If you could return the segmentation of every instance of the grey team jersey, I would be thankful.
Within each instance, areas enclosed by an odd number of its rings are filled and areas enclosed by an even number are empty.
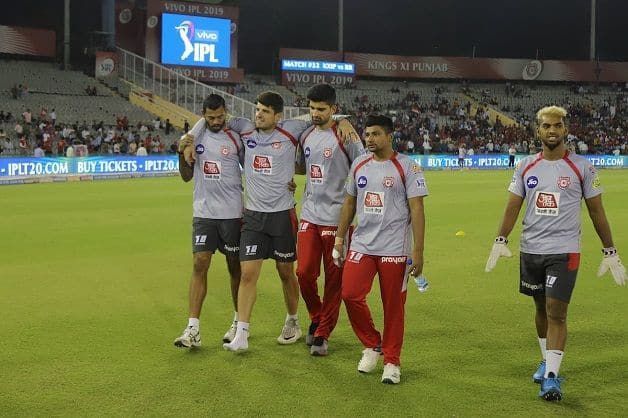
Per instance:
[[[288,183],[293,179],[295,171],[297,139],[312,123],[300,120],[288,120],[280,122],[272,133],[266,134],[256,129],[254,125],[250,120],[243,118],[232,118],[229,122],[229,127],[240,134],[245,148],[244,169],[246,186],[245,191],[245,207],[250,210],[262,212],[277,212],[295,208],[294,194],[288,191]]]
[[[526,204],[520,247],[522,252],[533,254],[580,253],[581,217],[581,198],[588,199],[601,194],[602,190],[596,170],[588,160],[577,155],[566,152],[562,159],[554,161],[543,160],[541,153],[527,157],[520,162],[516,168],[508,191],[525,198]]]
[[[347,179],[346,191],[350,195],[356,197],[357,226],[352,237],[351,250],[366,254],[378,256],[402,256],[409,255],[411,250],[411,231],[408,199],[429,194],[422,170],[412,159],[404,155],[396,154],[389,160],[378,162],[373,159],[373,153],[358,157],[353,163]]]
[[[242,213],[242,177],[240,165],[243,157],[243,145],[238,134],[228,129],[215,133],[205,128],[205,120],[201,118],[191,131],[195,138],[194,143],[196,158],[194,169],[193,217],[216,219],[229,219],[240,218]]]
[[[305,163],[306,175],[306,182],[301,211],[301,219],[318,225],[331,226],[337,226],[344,198],[344,186],[351,164],[356,158],[365,153],[362,143],[359,139],[345,143],[340,137],[335,124],[330,129],[322,130],[317,129],[313,126],[307,129],[301,136],[299,141],[303,150],[301,163]]]

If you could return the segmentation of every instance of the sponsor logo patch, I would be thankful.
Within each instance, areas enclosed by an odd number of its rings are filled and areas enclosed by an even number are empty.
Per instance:
[[[208,180],[220,180],[221,176],[221,167],[220,162],[214,161],[205,161],[203,164],[203,170],[204,178]]]
[[[255,148],[257,146],[257,142],[256,141],[252,139],[248,139],[246,142],[247,147],[251,149]]]
[[[198,154],[200,154],[204,153],[205,149],[203,145],[201,144],[197,144],[195,148],[195,152]]]
[[[367,177],[363,176],[360,176],[357,181],[357,186],[360,188],[365,188],[368,182]]]
[[[381,262],[384,263],[393,263],[397,264],[402,263],[406,263],[407,256],[403,256],[393,257],[387,256],[385,257],[381,257]]]
[[[311,164],[310,167],[310,183],[315,184],[322,184],[324,180],[323,167],[319,165],[315,164]]]
[[[268,175],[272,174],[272,157],[270,156],[258,155],[254,155],[253,164],[253,168],[255,172],[262,174]]]
[[[364,213],[369,214],[382,215],[384,211],[384,202],[385,192],[374,192],[368,191],[365,193],[364,204]]]
[[[543,216],[558,216],[559,212],[560,193],[537,191],[535,197],[535,214]]]
[[[309,147],[306,147],[304,150],[304,154],[306,158],[309,158],[310,156],[311,151]]]
[[[527,178],[526,183],[527,187],[531,189],[536,187],[537,186],[539,182],[537,177],[535,176],[531,176]]]

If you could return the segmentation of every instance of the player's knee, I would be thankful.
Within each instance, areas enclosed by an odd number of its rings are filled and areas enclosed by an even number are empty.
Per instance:
[[[351,303],[361,301],[363,298],[356,292],[353,289],[343,286],[341,292],[341,296],[342,300],[346,303]]]
[[[285,281],[294,280],[295,276],[293,263],[287,263],[277,262],[276,265],[278,273],[279,276],[282,281]]]
[[[564,313],[549,312],[547,315],[550,322],[562,324],[566,323],[566,317],[567,319],[566,313],[562,314]]]
[[[548,320],[554,323],[559,323],[561,324],[566,322],[567,315],[567,311],[560,306],[549,305],[547,311],[547,316]]]
[[[211,259],[211,253],[194,253],[193,262],[193,266],[194,272],[202,274],[206,273],[209,267]]]

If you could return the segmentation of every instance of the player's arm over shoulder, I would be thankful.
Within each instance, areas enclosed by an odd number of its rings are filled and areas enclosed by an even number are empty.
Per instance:
[[[251,132],[255,129],[255,124],[249,119],[241,117],[235,117],[233,116],[228,119],[227,123],[227,127],[231,130],[241,135]]]
[[[285,130],[291,134],[295,139],[300,137],[306,129],[312,125],[311,121],[307,121],[298,119],[289,119],[281,122],[281,128]]]

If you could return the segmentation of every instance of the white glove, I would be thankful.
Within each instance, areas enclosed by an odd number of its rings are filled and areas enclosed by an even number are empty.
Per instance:
[[[512,257],[512,253],[507,247],[508,240],[504,236],[500,236],[496,238],[491,251],[485,267],[485,271],[489,272],[495,267],[497,262],[500,257]]]
[[[598,269],[597,276],[601,277],[610,269],[612,275],[616,283],[621,286],[625,285],[627,280],[626,269],[623,265],[617,253],[617,250],[613,247],[609,247],[602,250],[604,257]]]
[[[336,266],[340,268],[343,264],[345,259],[346,253],[346,249],[343,244],[343,249],[342,253],[337,250],[335,246],[334,247],[332,251],[332,258],[333,262]]]

